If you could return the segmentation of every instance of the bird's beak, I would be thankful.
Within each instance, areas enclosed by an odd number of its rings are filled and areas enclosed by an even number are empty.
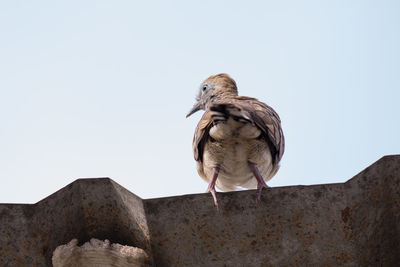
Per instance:
[[[201,105],[198,101],[189,112],[186,116],[186,118],[187,118],[196,112],[202,109],[201,106]]]

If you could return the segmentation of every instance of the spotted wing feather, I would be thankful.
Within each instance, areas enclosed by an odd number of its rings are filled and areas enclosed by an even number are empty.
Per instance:
[[[277,164],[282,157],[284,150],[284,137],[282,132],[280,119],[277,113],[270,107],[254,98],[239,96],[229,101],[222,103],[215,103],[210,106],[209,110],[204,113],[196,128],[193,143],[194,159],[201,162],[205,144],[209,137],[209,130],[214,124],[225,120],[230,117],[239,121],[251,123],[259,128],[262,132],[262,136],[268,144],[272,155],[273,163]]]

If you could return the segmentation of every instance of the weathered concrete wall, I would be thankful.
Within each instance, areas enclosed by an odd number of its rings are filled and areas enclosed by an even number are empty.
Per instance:
[[[346,183],[308,186],[296,186],[273,188],[264,191],[260,205],[255,205],[255,191],[219,193],[220,209],[216,211],[210,194],[202,194],[142,200],[108,178],[98,179],[81,179],[76,181],[45,199],[33,205],[9,204],[0,204],[0,266],[51,266],[52,253],[57,246],[76,238],[82,243],[89,241],[92,237],[144,249],[152,259],[153,264],[159,266],[321,266],[400,266],[400,155],[383,158]]]
[[[400,266],[400,156],[388,156],[383,158],[344,184],[348,200],[347,206],[342,212],[342,218],[345,223],[344,231],[348,237],[354,244],[359,265],[366,266]]]
[[[33,205],[9,204],[0,204],[0,266],[51,266],[52,253],[57,246],[67,243],[74,238],[78,239],[81,245],[93,237],[103,240],[107,239],[114,243],[139,247],[147,251],[150,251],[150,238],[143,208],[142,200],[108,178],[101,179],[81,179],[74,182],[43,200]]]

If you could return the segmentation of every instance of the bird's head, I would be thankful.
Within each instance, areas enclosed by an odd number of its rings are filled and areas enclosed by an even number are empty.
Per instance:
[[[196,102],[193,107],[186,116],[187,117],[191,116],[191,115],[200,110],[206,110],[210,103],[223,99],[225,97],[237,96],[238,94],[237,87],[235,82],[228,74],[222,73],[223,74],[212,75],[202,82],[200,86],[199,91],[196,97]]]

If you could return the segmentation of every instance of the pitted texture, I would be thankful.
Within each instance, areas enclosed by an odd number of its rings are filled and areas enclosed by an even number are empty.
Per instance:
[[[12,204],[0,204],[0,266],[51,266],[53,250],[77,237],[83,244],[92,237],[143,249],[149,257],[150,264],[157,266],[397,266],[400,261],[400,178],[400,155],[384,157],[345,183],[307,186],[293,186],[266,189],[258,206],[254,200],[254,191],[219,193],[220,207],[216,210],[209,194],[202,194],[143,200],[109,179],[80,179],[34,205]]]

